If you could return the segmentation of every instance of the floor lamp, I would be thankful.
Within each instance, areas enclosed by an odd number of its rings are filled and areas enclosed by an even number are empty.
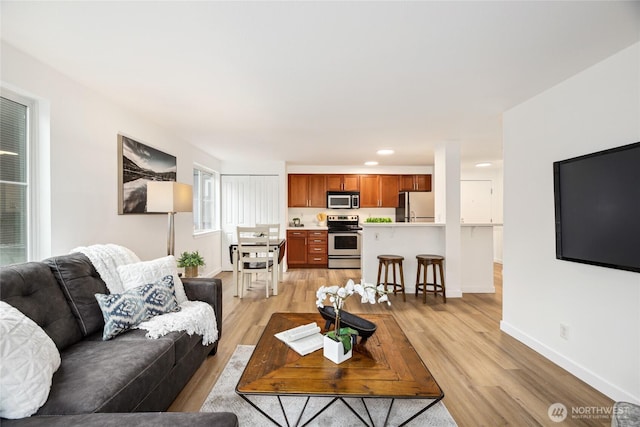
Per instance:
[[[192,186],[187,184],[179,183],[171,181],[151,181],[147,183],[147,212],[164,212],[168,214],[167,255],[174,255],[175,241],[174,214],[177,212],[192,212],[193,204]]]

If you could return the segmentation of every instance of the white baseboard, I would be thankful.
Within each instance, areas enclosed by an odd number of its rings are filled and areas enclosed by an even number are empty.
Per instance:
[[[640,396],[634,396],[630,393],[625,391],[589,370],[528,335],[519,329],[514,327],[507,322],[501,320],[500,325],[501,330],[529,347],[551,361],[593,387],[615,401],[625,401],[640,404]]]
[[[461,290],[451,290],[447,289],[446,292],[447,299],[448,298],[461,298],[463,294]]]
[[[464,293],[495,293],[495,287],[493,286],[488,287],[486,286],[473,286],[469,287],[465,286],[465,288],[461,291]]]

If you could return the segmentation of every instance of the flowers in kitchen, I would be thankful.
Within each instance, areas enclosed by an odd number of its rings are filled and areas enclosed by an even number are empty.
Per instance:
[[[320,308],[324,307],[324,303],[327,297],[334,309],[336,319],[335,322],[335,329],[327,333],[327,336],[335,341],[339,341],[343,343],[344,354],[348,353],[352,347],[352,336],[359,333],[351,328],[340,328],[340,314],[346,300],[351,296],[355,294],[360,295],[361,299],[361,303],[368,303],[373,304],[387,302],[388,305],[392,305],[388,298],[388,293],[383,285],[375,286],[371,284],[357,284],[350,278],[344,286],[321,286],[316,293],[317,300],[316,305]]]

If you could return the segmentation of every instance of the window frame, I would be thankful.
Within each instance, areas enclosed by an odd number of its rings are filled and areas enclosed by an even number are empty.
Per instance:
[[[26,197],[26,234],[25,238],[26,246],[26,261],[34,261],[41,257],[41,247],[40,233],[36,232],[40,223],[40,214],[38,193],[38,177],[37,172],[39,167],[38,146],[38,129],[37,124],[39,119],[38,110],[38,104],[36,99],[28,97],[2,86],[0,89],[0,96],[13,102],[17,103],[26,107],[26,171],[25,175]]]
[[[193,222],[193,236],[200,236],[220,231],[220,175],[218,172],[200,164],[194,163],[193,168],[194,181],[193,184],[193,209],[194,213]],[[210,202],[212,204],[211,209],[211,228],[200,228],[204,223],[203,218],[205,210],[204,199],[201,194],[203,187],[203,173],[212,177],[212,194]],[[196,171],[198,172],[199,181],[197,187],[200,193],[196,194],[196,184],[195,180]],[[196,210],[198,210],[200,221],[199,227],[196,223]]]

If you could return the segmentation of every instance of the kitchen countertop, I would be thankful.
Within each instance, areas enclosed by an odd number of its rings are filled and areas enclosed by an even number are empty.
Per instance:
[[[444,223],[422,222],[412,222],[408,223],[404,222],[388,222],[372,223],[362,222],[358,225],[365,227],[425,227],[423,226],[430,227],[442,227],[446,225]]]
[[[305,225],[300,227],[296,227],[290,226],[285,229],[288,230],[313,230],[318,231],[316,230],[321,230],[325,231],[328,230],[327,226],[309,225]]]
[[[447,225],[444,223],[422,222],[397,222],[375,223],[369,223],[363,222],[359,225],[369,227],[443,227]],[[485,227],[502,226],[502,223],[461,223],[460,226],[463,227]]]

